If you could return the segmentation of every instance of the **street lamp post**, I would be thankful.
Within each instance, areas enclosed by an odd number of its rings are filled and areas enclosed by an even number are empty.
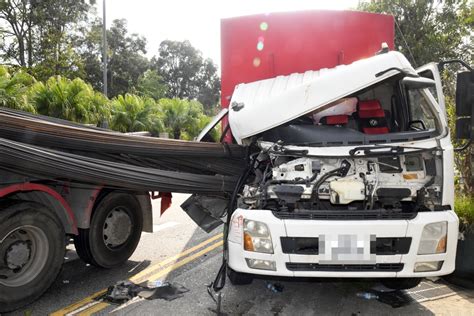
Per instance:
[[[103,56],[103,92],[106,97],[107,97],[108,93],[107,80],[107,62],[108,64],[107,55],[107,36],[106,29],[107,31],[106,24],[106,0],[103,0],[103,32],[102,36]]]

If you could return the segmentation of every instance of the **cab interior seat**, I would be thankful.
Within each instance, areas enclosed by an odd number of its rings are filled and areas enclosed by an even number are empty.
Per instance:
[[[378,100],[373,99],[369,100],[359,101],[357,108],[357,112],[354,113],[354,118],[358,123],[360,131],[366,134],[374,135],[381,134],[385,134],[390,133],[391,129],[389,124],[390,118],[390,113],[384,110]]]

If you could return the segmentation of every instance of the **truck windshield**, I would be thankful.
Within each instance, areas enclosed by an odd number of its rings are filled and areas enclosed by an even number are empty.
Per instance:
[[[409,111],[411,126],[412,129],[414,125],[418,124],[419,127],[423,129],[436,129],[435,118],[433,111],[433,108],[427,97],[426,93],[419,89],[410,89],[407,94],[408,100]]]
[[[281,140],[287,144],[297,144],[315,146],[365,145],[370,144],[414,141],[436,137],[441,129],[436,114],[434,104],[437,100],[429,97],[430,93],[427,87],[408,86],[403,75],[398,75],[333,102],[306,115],[262,134],[262,140],[277,141]],[[414,84],[420,84],[422,81],[417,79],[412,79]]]

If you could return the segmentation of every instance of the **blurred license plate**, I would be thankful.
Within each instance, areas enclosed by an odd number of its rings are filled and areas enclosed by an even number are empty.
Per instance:
[[[371,253],[371,241],[374,245],[376,239],[375,235],[361,234],[328,234],[324,235],[319,235],[319,264],[375,264],[376,260],[375,253]]]

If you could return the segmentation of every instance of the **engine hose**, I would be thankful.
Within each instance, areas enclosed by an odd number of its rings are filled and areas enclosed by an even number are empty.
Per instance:
[[[230,225],[230,221],[235,208],[238,194],[248,178],[251,172],[257,157],[255,154],[252,160],[244,171],[239,179],[230,199],[228,206],[228,212],[226,222],[224,226],[223,237],[223,257],[222,264],[217,274],[215,279],[208,287],[208,291],[210,294],[210,289],[212,286],[213,291],[217,293],[224,288],[226,282],[227,262],[226,254],[227,248],[227,239]]]
[[[319,203],[319,193],[318,193],[320,185],[323,183],[329,178],[333,176],[341,176],[342,173],[348,169],[344,166],[333,170],[328,172],[320,177],[316,183],[314,184],[311,196],[311,200],[315,199],[316,203],[320,204]]]

